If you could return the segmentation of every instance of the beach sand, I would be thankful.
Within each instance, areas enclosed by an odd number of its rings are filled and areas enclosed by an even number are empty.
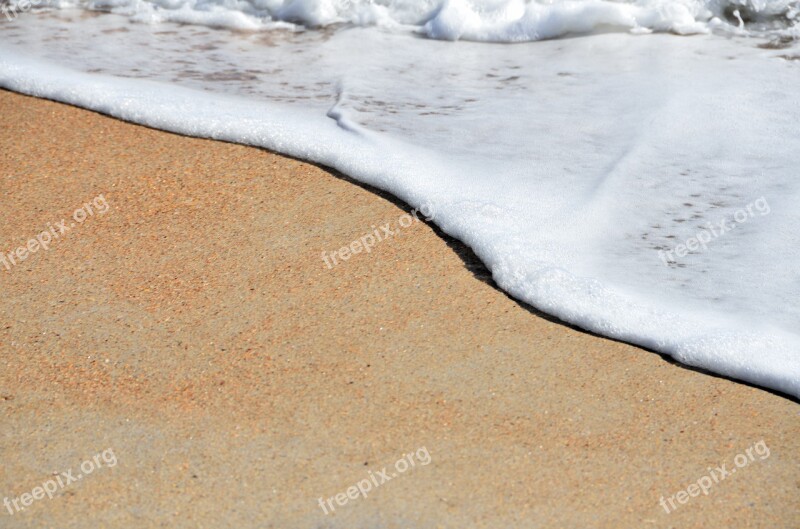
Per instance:
[[[12,514],[2,506],[0,528],[119,528],[484,528],[800,527],[800,405],[787,397],[678,366],[658,354],[575,330],[518,303],[494,287],[468,249],[420,221],[330,269],[320,258],[386,223],[397,224],[408,209],[396,201],[324,169],[259,149],[167,134],[56,103],[0,91],[1,252],[7,254],[42,232],[102,194],[110,209],[92,215],[8,270],[0,264],[0,497],[17,498],[109,448],[117,465],[95,463],[93,472]],[[770,456],[760,456],[668,514],[659,504],[724,464],[730,472],[736,457],[763,439]],[[326,514],[317,502],[342,493],[386,467],[397,476]],[[408,454],[416,463],[401,474],[394,463]]]

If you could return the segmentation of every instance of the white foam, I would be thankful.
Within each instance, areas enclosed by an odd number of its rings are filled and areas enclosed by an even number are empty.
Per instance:
[[[800,113],[794,92],[800,76],[797,61],[781,60],[788,50],[761,50],[752,39],[731,40],[709,35],[681,38],[668,35],[637,37],[618,33],[511,46],[440,42],[412,37],[403,29],[354,28],[335,32],[276,33],[266,42],[257,34],[232,34],[190,26],[164,26],[169,32],[129,23],[128,16],[106,15],[89,20],[66,10],[55,15],[22,17],[1,29],[0,86],[97,110],[120,118],[179,133],[260,146],[331,166],[357,179],[393,193],[411,205],[435,204],[435,222],[446,232],[467,243],[486,264],[501,288],[531,305],[594,332],[650,347],[693,365],[800,397],[800,284],[796,280],[800,192],[795,172],[800,160]],[[768,215],[754,209],[746,221],[674,263],[664,263],[658,254],[692,237],[711,223],[731,218],[761,197],[769,203]],[[519,12],[497,13],[495,21],[513,19]]]
[[[54,7],[106,11],[130,17],[132,21],[144,23],[172,22],[247,31],[257,31],[293,26],[318,27],[344,23],[365,26],[414,26],[429,37],[448,40],[464,39],[482,41],[509,42],[530,41],[553,38],[569,34],[583,34],[595,31],[617,30],[644,33],[654,31],[684,34],[703,33],[712,28],[734,31],[746,21],[754,28],[779,28],[797,35],[799,0],[163,0],[36,0]],[[11,0],[12,7],[30,0]]]

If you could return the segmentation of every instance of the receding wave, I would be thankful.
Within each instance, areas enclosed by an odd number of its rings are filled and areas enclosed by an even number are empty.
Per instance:
[[[649,347],[690,365],[800,396],[800,284],[797,280],[800,215],[800,112],[796,92],[800,82],[800,50],[794,38],[797,2],[598,1],[530,2],[405,1],[387,2],[280,1],[118,0],[24,11],[0,25],[0,87],[66,102],[165,130],[264,147],[335,168],[352,177],[396,195],[414,207],[432,207],[440,229],[468,244],[488,267],[498,285],[516,298],[587,330]],[[467,41],[538,41],[510,46]],[[581,38],[550,39],[580,32]]]

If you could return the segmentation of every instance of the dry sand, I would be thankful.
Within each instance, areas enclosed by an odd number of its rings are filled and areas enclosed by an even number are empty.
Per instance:
[[[800,404],[778,394],[680,367],[651,352],[577,331],[537,314],[495,289],[467,249],[420,222],[329,271],[320,256],[405,213],[402,205],[318,167],[256,149],[159,132],[56,103],[0,92],[1,252],[8,253],[101,193],[110,206],[9,270],[0,267],[0,497],[18,498],[62,471],[79,472],[81,462],[110,447],[117,460],[12,515],[2,506],[1,528],[269,528],[497,528],[800,527]],[[325,516],[317,498],[332,497],[423,446],[432,458]],[[724,463],[731,470],[736,456],[763,439],[770,451],[667,515],[659,503]]]

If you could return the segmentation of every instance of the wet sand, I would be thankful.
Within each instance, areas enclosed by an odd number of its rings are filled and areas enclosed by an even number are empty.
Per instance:
[[[397,224],[408,209],[400,203],[318,167],[258,149],[174,135],[129,124],[76,108],[0,91],[1,252],[7,254],[90,204],[94,213],[8,269],[0,263],[0,498],[18,499],[62,472],[80,473],[81,463],[110,448],[117,464],[98,459],[92,472],[12,514],[0,505],[0,527],[117,528],[173,527],[210,528],[487,528],[800,527],[800,404],[784,396],[678,366],[651,352],[572,329],[519,304],[494,287],[469,250],[420,221],[329,269],[321,258],[385,223]],[[696,497],[675,495],[723,464],[733,472]],[[348,488],[379,474],[385,466],[390,479],[357,499],[347,498]],[[394,463],[403,457],[416,463],[401,473]],[[677,505],[669,515],[659,503],[663,495]],[[752,448],[746,465],[736,469],[735,458]],[[752,447],[762,439],[770,456],[754,454]],[[318,498],[332,505],[336,511],[325,515]]]

